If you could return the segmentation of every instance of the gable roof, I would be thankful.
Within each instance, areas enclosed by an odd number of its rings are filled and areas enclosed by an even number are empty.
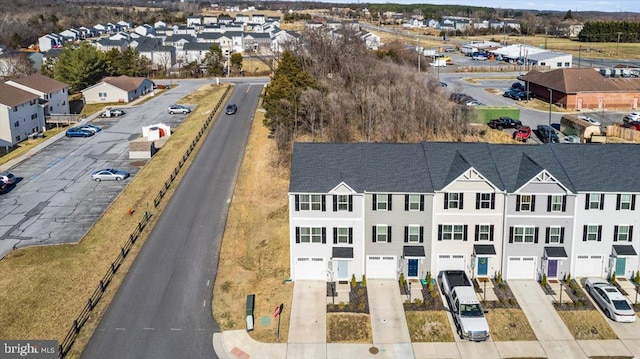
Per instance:
[[[185,51],[204,51],[208,52],[210,49],[212,45],[211,43],[185,43],[183,49]]]
[[[34,100],[40,97],[35,94],[29,92],[4,83],[0,83],[0,104],[12,107]]]
[[[522,80],[543,86],[553,90],[565,93],[575,93],[587,91],[596,92],[635,91],[640,91],[640,79],[634,78],[609,78],[602,76],[599,72],[589,68],[583,69],[562,68],[546,72],[532,71],[522,76]]]
[[[117,77],[106,77],[100,82],[103,82],[119,88],[128,92],[136,89],[140,87],[143,82],[146,78],[140,77],[131,77],[124,75]]]
[[[13,82],[33,89],[45,93],[52,93],[70,86],[64,83],[40,74],[34,73],[34,74],[21,78],[13,80],[8,82]]]

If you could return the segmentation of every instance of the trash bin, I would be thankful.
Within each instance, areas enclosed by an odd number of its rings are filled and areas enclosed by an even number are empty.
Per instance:
[[[252,295],[247,295],[246,304],[246,329],[248,332],[253,330],[254,328],[254,316],[253,316],[255,301],[255,295],[251,294]]]

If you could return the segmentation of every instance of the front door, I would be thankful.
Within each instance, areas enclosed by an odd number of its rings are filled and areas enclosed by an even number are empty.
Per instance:
[[[557,277],[557,273],[558,261],[556,260],[549,259],[548,261],[548,265],[547,276],[550,278],[555,278]]]
[[[418,275],[418,259],[409,259],[408,262],[408,277],[417,277]]]
[[[616,264],[615,273],[617,277],[624,277],[625,273],[626,258],[617,258],[616,260]]]
[[[478,276],[487,276],[488,272],[488,258],[486,257],[478,257]]]
[[[342,260],[338,261],[337,260],[338,274],[338,279],[349,279],[348,276],[348,261]]]

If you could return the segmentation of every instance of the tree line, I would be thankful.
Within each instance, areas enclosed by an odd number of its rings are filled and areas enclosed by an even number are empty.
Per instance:
[[[640,42],[640,23],[636,22],[620,21],[597,21],[595,22],[586,22],[578,37],[579,40],[585,42],[618,42],[629,43]]]
[[[375,52],[369,51],[353,31],[343,29],[339,37],[329,38],[319,30],[307,30],[302,36],[304,44],[293,45],[282,54],[270,83],[267,87],[263,104],[266,110],[264,125],[268,127],[277,143],[279,164],[285,165],[289,162],[293,141],[304,139],[315,141],[342,142],[364,141],[369,142],[419,142],[425,140],[446,139],[459,140],[468,133],[468,121],[473,114],[469,107],[455,105],[445,97],[438,82],[433,76],[417,72],[417,68],[413,66],[414,53],[409,53],[400,45]]]

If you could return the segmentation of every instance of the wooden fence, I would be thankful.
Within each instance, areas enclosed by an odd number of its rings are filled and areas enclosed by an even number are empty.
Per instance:
[[[606,127],[606,133],[607,137],[617,137],[629,141],[640,142],[640,131],[628,128],[623,128],[619,126],[611,125]]]

